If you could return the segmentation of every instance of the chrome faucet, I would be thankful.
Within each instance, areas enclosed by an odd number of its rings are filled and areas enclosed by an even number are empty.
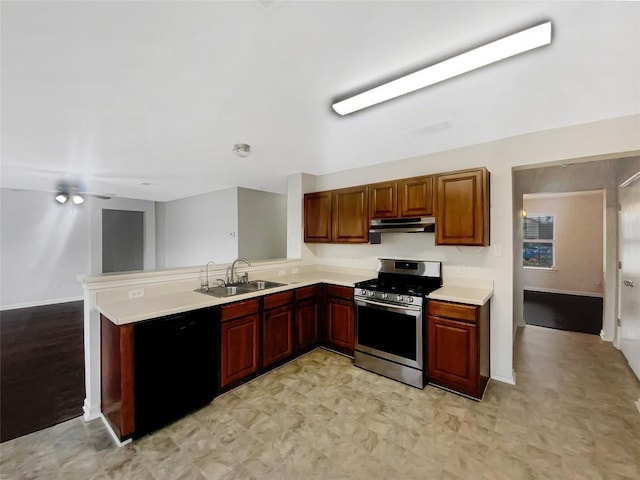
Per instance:
[[[204,282],[202,284],[201,282],[201,287],[205,289],[205,291],[208,291],[209,289],[209,275],[208,270],[209,264],[211,264],[215,265],[215,262],[213,261],[208,261],[205,267],[206,273],[206,278]]]
[[[227,284],[233,284],[236,282],[235,275],[235,267],[237,263],[241,261],[246,263],[249,266],[251,266],[251,262],[247,259],[243,257],[240,257],[233,261],[233,262],[230,267],[229,267],[227,276],[228,280]],[[244,276],[248,279],[247,275]]]

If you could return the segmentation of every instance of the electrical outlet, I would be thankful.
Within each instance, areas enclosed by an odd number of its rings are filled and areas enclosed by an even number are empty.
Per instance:
[[[464,273],[465,271],[465,266],[463,265],[458,265],[457,268],[457,272],[460,273]]]
[[[278,276],[280,277],[285,276],[286,272],[285,270],[279,270],[278,272]]]
[[[494,256],[499,257],[501,257],[503,253],[502,250],[502,245],[494,245],[493,248],[493,252]]]
[[[144,288],[140,288],[138,289],[134,289],[129,291],[129,299],[132,299],[139,298],[144,296]]]
[[[299,272],[299,268],[292,268],[292,271],[291,269],[292,274],[298,274]]]

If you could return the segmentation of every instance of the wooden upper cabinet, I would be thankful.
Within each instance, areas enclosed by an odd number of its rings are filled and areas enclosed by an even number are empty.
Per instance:
[[[436,176],[436,245],[458,245],[489,246],[489,171],[485,168],[476,169],[443,174]]]
[[[332,232],[331,241],[335,243],[367,243],[369,239],[368,190],[367,186],[354,187],[336,190],[332,190]]]
[[[309,193],[304,195],[304,241],[308,243],[329,243],[332,239],[332,191],[326,191],[324,192]]]
[[[400,217],[420,217],[433,215],[433,176],[418,177],[405,179],[397,181],[398,199],[398,212]]]
[[[369,186],[369,208],[370,218],[374,219],[385,218],[394,218],[398,216],[397,185],[395,181],[390,182],[385,182],[372,185]]]

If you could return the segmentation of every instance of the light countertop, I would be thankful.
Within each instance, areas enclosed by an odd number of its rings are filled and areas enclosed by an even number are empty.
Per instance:
[[[433,300],[439,300],[483,306],[493,295],[493,289],[483,287],[479,288],[477,287],[450,285],[446,285],[432,292],[428,295],[428,299]]]
[[[109,303],[96,303],[96,309],[103,314],[116,324],[121,325],[183,312],[235,302],[265,295],[316,284],[325,283],[353,287],[355,283],[373,278],[376,275],[358,275],[324,271],[314,271],[272,278],[258,278],[262,280],[269,280],[287,284],[285,286],[222,298],[215,297],[210,295],[189,290],[172,292],[161,295],[149,296]]]

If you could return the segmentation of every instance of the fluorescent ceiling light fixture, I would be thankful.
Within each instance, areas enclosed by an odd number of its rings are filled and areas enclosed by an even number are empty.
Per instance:
[[[499,61],[551,43],[552,26],[550,21],[538,25],[489,43],[389,82],[333,104],[332,108],[340,115],[345,115],[440,82]]]
[[[76,193],[72,195],[72,200],[74,204],[79,205],[83,203],[84,203],[84,199],[82,195]]]

